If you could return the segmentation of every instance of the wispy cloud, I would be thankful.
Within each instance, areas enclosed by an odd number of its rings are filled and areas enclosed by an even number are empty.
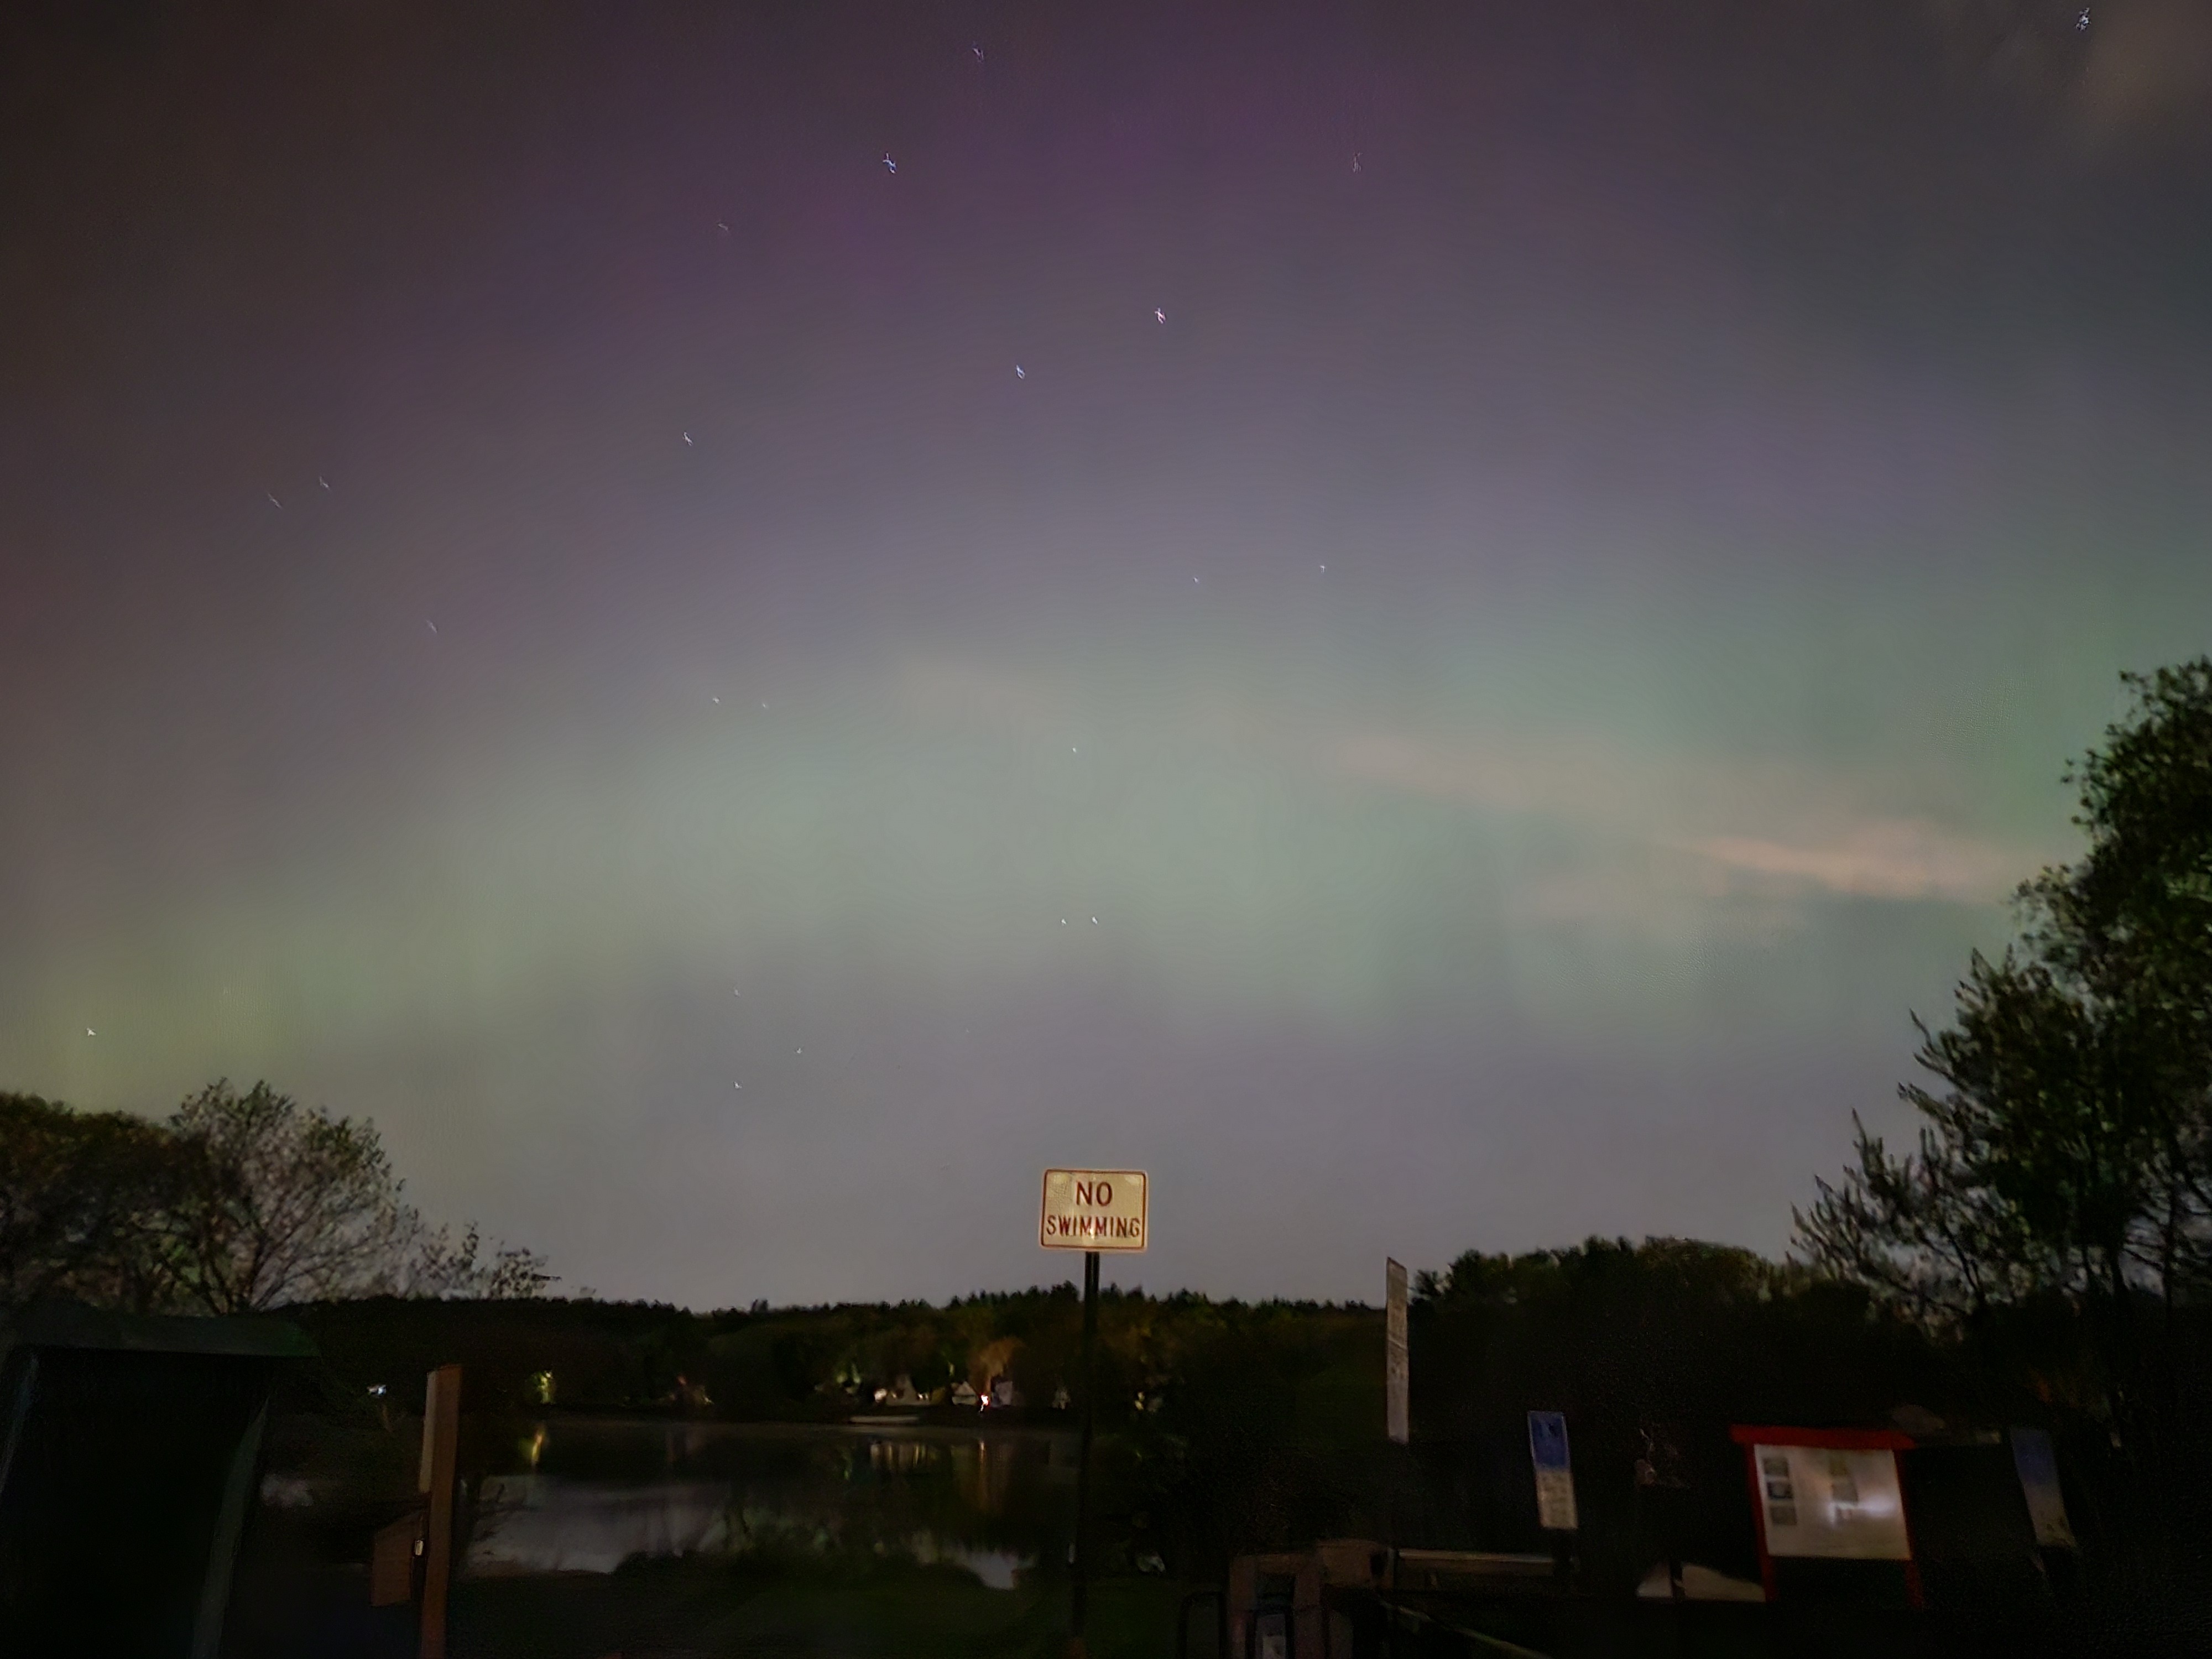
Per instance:
[[[1869,801],[1878,786],[1801,768],[1639,755],[1583,735],[1528,744],[1452,744],[1371,730],[1339,741],[1329,751],[1331,764],[1345,776],[1488,810],[1544,815],[1607,831],[1703,860],[1723,878],[1705,884],[1717,896],[1755,884],[1764,895],[1798,889],[1876,900],[1988,902],[2002,897],[2042,860],[2026,849],[1918,815],[1899,815]]]
[[[1835,825],[1824,838],[1790,842],[1754,836],[1720,835],[1676,843],[1728,872],[1860,898],[1987,902],[2001,898],[2035,866],[2036,860],[2015,848],[1926,822],[1875,820]]]
[[[1271,755],[1278,763],[1320,781],[1457,805],[1480,813],[1551,821],[1575,839],[1646,851],[1632,878],[1618,870],[1595,884],[1572,873],[1547,878],[1578,896],[1563,909],[1581,916],[1661,889],[1674,901],[1753,897],[1771,904],[1817,893],[1878,902],[1996,902],[2051,855],[1943,819],[1899,779],[1797,763],[1665,753],[1583,732],[1436,735],[1387,725],[1297,726],[1249,702],[1215,700],[1173,721],[1182,741]],[[1048,678],[939,662],[908,667],[899,686],[904,707],[926,722],[1031,739],[1065,725],[1077,698]]]

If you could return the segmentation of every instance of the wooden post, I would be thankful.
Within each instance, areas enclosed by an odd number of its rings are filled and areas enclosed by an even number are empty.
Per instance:
[[[422,1617],[419,1659],[447,1659],[446,1624],[453,1551],[454,1497],[462,1371],[459,1364],[447,1364],[428,1375],[418,1487],[427,1497]]]

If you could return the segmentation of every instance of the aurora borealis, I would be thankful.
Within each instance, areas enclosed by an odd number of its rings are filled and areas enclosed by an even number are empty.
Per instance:
[[[2212,647],[2212,269],[2202,36],[2185,7],[2098,4],[2087,27],[2021,6],[1247,6],[33,8],[7,23],[0,385],[0,1085],[154,1113],[220,1074],[374,1118],[422,1206],[547,1251],[567,1285],[708,1304],[942,1294],[1066,1276],[1033,1246],[1036,1173],[1048,1163],[1148,1169],[1157,1245],[1124,1283],[1371,1299],[1382,1261],[1672,1231],[1783,1249],[1790,1209],[1846,1152],[1851,1110],[1893,1126],[1917,1012],[1939,1018],[1969,949],[2002,941],[2008,888],[2075,845],[2060,770],[2117,710],[2117,675]]]

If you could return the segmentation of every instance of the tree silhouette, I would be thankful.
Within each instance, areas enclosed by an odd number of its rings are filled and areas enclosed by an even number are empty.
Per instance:
[[[2125,678],[2133,708],[2067,775],[2078,789],[2088,851],[2075,863],[2048,868],[2018,891],[2021,939],[1995,962],[1977,954],[1957,992],[1954,1024],[1938,1034],[1922,1024],[1918,1063],[1941,1086],[1906,1084],[1899,1091],[1923,1120],[1916,1150],[1896,1154],[1861,1127],[1856,1165],[1796,1218],[1799,1247],[1815,1266],[1861,1284],[1934,1325],[1977,1329],[2007,1310],[2054,1305],[2069,1313],[2094,1352],[2106,1411],[2118,1418],[2148,1367],[2163,1374],[2171,1420],[2184,1310],[2200,1298],[2212,1274],[2212,658]]]

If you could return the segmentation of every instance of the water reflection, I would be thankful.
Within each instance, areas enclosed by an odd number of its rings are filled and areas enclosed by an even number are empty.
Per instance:
[[[1049,1430],[688,1424],[546,1419],[518,1439],[512,1464],[483,1480],[465,1568],[477,1575],[611,1571],[631,1557],[748,1553],[893,1556],[965,1566],[993,1587],[1011,1588],[1021,1570],[1065,1553],[1072,1516],[1076,1451],[1074,1436]]]
[[[872,1437],[868,1443],[869,1461],[873,1469],[896,1475],[911,1474],[921,1470],[933,1468],[945,1461],[945,1448],[921,1439],[894,1440]]]

